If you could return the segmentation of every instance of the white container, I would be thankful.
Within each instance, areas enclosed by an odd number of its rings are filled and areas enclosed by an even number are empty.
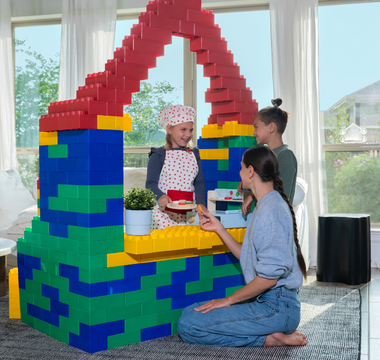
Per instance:
[[[126,234],[131,235],[149,235],[151,228],[152,210],[129,210],[125,209],[125,218]]]

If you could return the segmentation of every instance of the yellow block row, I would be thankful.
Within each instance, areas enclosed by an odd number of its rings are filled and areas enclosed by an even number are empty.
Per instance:
[[[21,318],[20,307],[19,288],[18,277],[18,268],[14,268],[10,270],[9,275],[9,318],[15,319],[19,319]]]
[[[229,149],[199,149],[200,158],[203,160],[228,160],[229,158]]]
[[[234,136],[253,136],[254,126],[252,125],[240,124],[236,121],[227,121],[224,125],[220,126],[216,124],[205,125],[202,129],[202,138],[218,138]]]
[[[162,230],[154,230],[150,235],[142,236],[124,235],[124,252],[120,253],[107,254],[107,267],[121,266],[146,262],[159,261],[189,257],[211,255],[221,253],[229,252],[229,250],[224,244],[218,235],[212,232],[207,232],[202,230],[197,226],[177,226],[173,227],[168,227]],[[228,231],[239,243],[243,242],[245,232],[245,228],[228,229]]]
[[[127,132],[132,131],[132,119],[129,114],[124,114],[123,117],[98,115],[97,118],[97,129],[112,130],[121,130]]]
[[[55,132],[40,132],[39,135],[39,144],[40,146],[45,145],[57,145],[58,143],[58,135],[57,131],[53,131]]]

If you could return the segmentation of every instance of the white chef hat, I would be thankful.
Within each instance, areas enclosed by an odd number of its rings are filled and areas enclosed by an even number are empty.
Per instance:
[[[172,105],[163,108],[160,113],[157,120],[160,126],[166,129],[167,125],[171,125],[174,126],[182,123],[189,122],[193,122],[196,115],[196,111],[192,107],[181,105]]]

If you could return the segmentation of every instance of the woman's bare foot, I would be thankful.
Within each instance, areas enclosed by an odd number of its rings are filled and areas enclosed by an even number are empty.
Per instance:
[[[275,333],[268,335],[266,340],[264,344],[264,347],[282,346],[303,346],[307,344],[308,342],[305,335],[297,331],[296,331],[289,335],[285,335],[284,333]]]

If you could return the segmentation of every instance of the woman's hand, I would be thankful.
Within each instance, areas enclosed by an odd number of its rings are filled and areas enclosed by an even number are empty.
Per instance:
[[[158,200],[158,204],[160,208],[165,208],[168,204],[172,202],[172,201],[168,195],[165,194],[161,196]]]
[[[241,195],[243,193],[242,182],[241,180],[237,188],[237,190]]]
[[[253,194],[249,194],[251,195],[247,196],[242,205],[242,212],[245,216],[247,214],[248,210],[249,206],[250,207],[254,200],[254,198]]]
[[[214,309],[226,307],[232,305],[229,300],[228,298],[224,298],[220,299],[212,300],[194,309],[194,310],[198,312],[200,311],[204,314]]]
[[[207,209],[202,208],[203,214],[203,216],[199,209],[200,208],[196,208],[200,221],[200,226],[203,230],[208,231],[212,231],[219,232],[217,231],[223,229],[223,225],[216,218],[216,217],[209,213]]]

